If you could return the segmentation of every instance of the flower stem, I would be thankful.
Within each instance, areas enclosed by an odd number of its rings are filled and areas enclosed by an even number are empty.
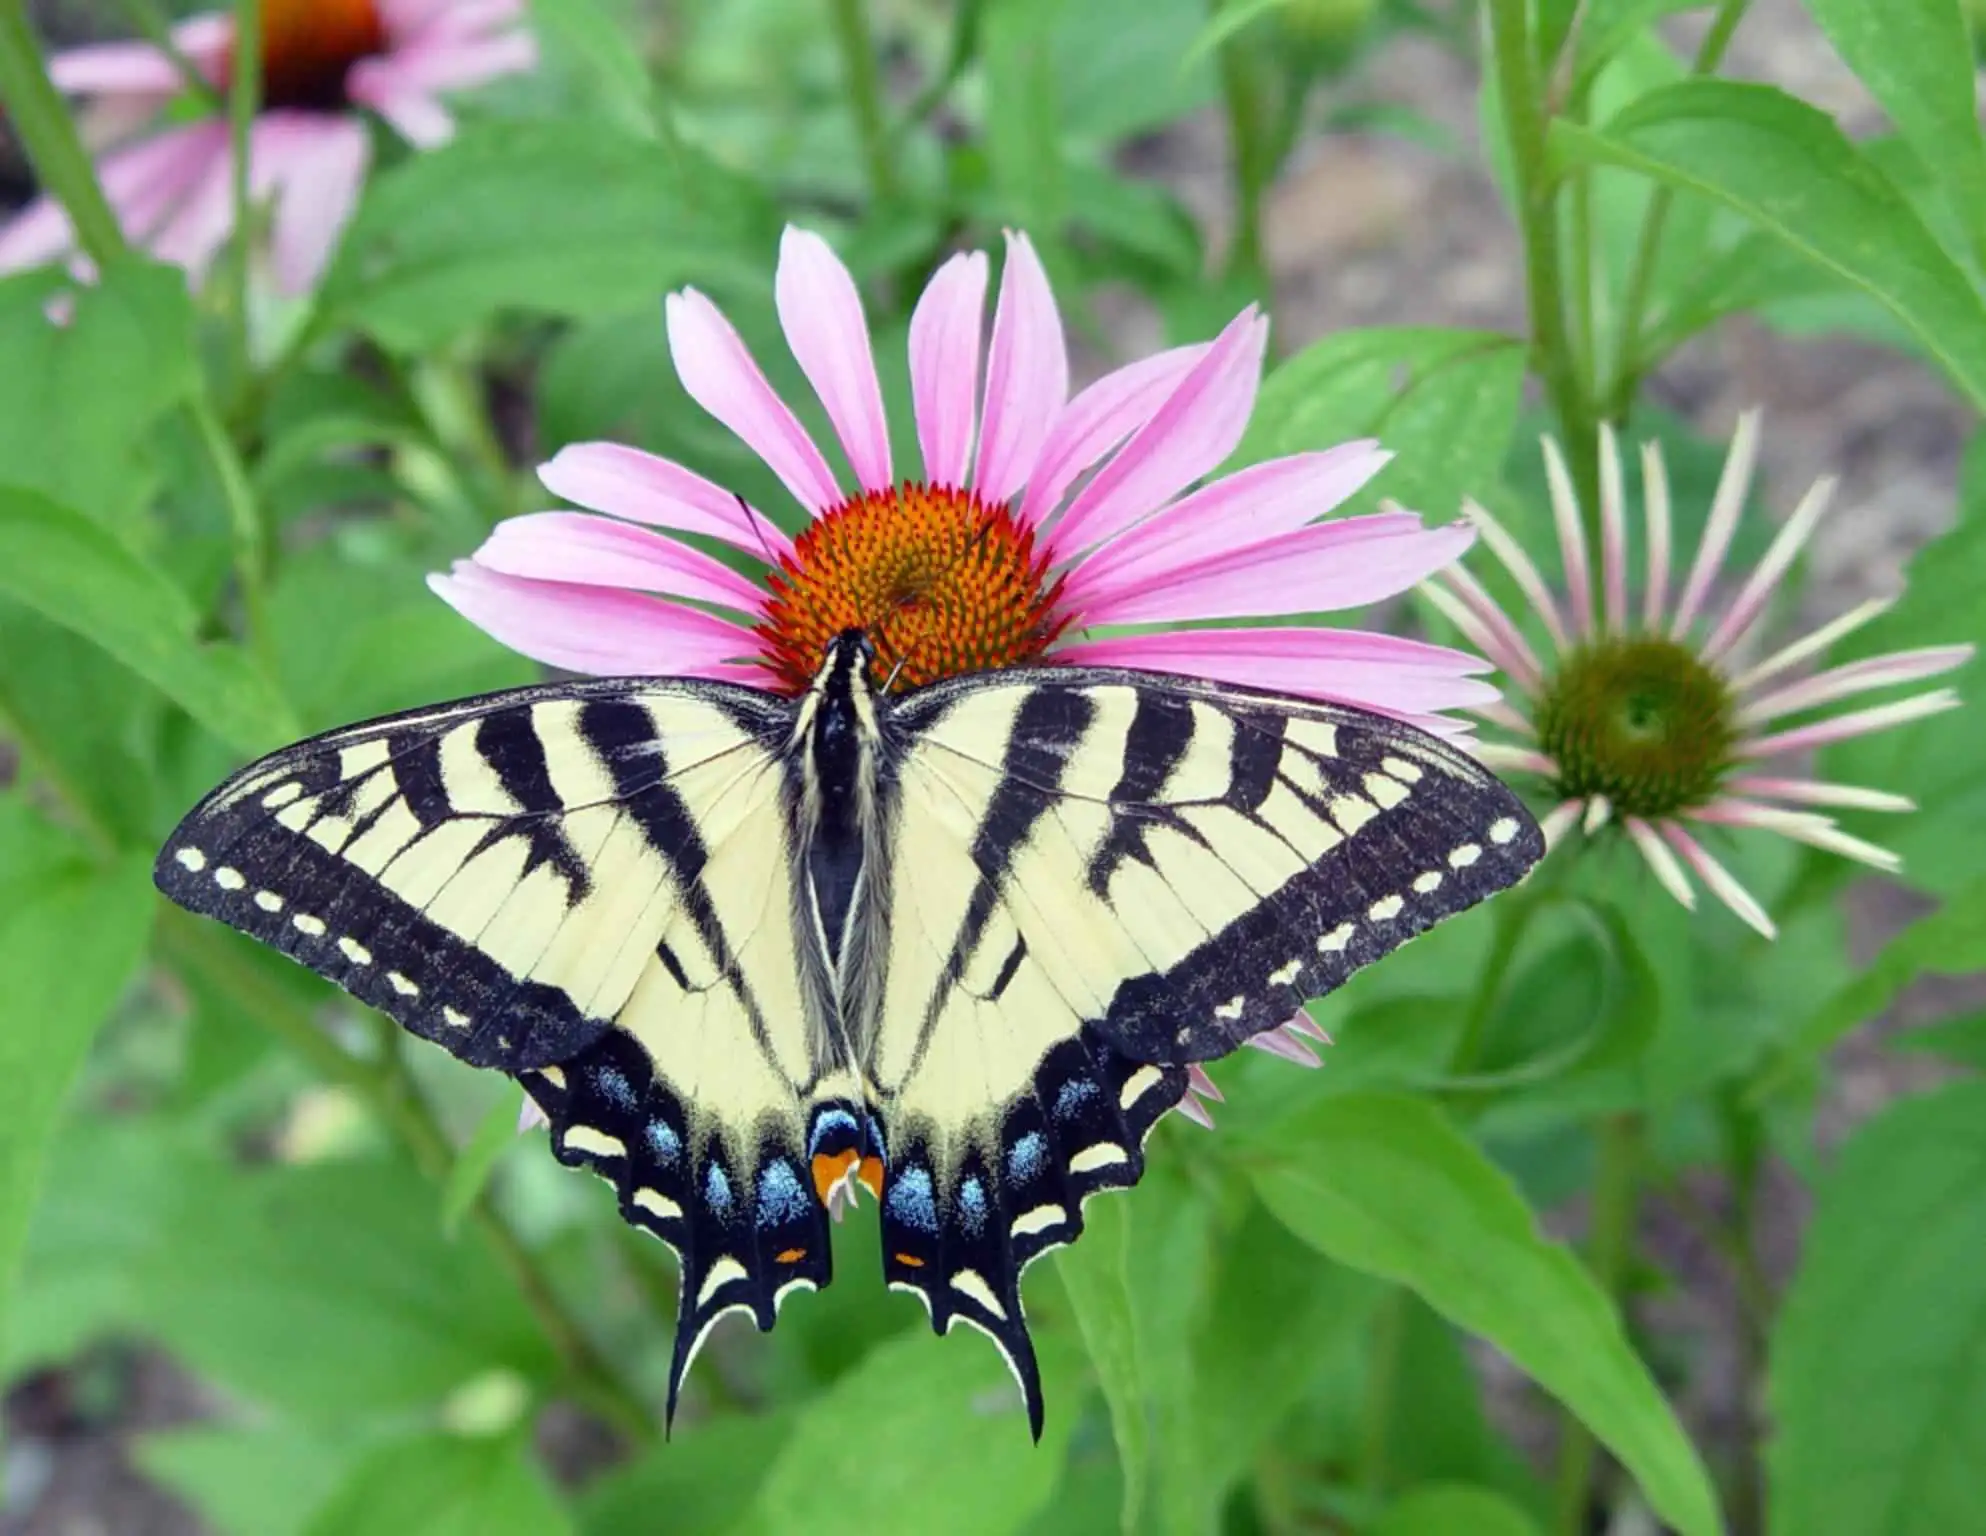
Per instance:
[[[249,288],[252,262],[251,165],[252,130],[262,91],[261,0],[235,0],[233,8],[234,29],[228,108],[234,224],[225,281],[232,375],[235,381],[245,381],[252,375]]]
[[[872,194],[877,203],[893,200],[897,187],[893,148],[886,116],[880,69],[866,11],[866,0],[830,0],[832,29],[841,58],[852,110],[867,165]]]
[[[1670,188],[1656,184],[1649,193],[1620,315],[1612,381],[1606,392],[1608,415],[1615,420],[1624,420],[1632,408],[1642,377],[1657,360],[1644,358],[1646,311],[1673,197]],[[1735,31],[1749,7],[1750,0],[1722,0],[1692,64],[1693,76],[1708,76],[1718,68]]]
[[[1408,1295],[1403,1288],[1395,1286],[1380,1299],[1368,1326],[1367,1370],[1364,1394],[1358,1476],[1361,1491],[1374,1511],[1381,1506],[1388,1484],[1390,1435],[1396,1410],[1403,1343],[1407,1319]]]
[[[232,942],[209,925],[170,909],[158,924],[160,950],[169,965],[193,972],[237,1001],[245,1015],[257,1019],[324,1077],[360,1096],[407,1150],[422,1173],[436,1183],[445,1182],[456,1153],[395,1047],[369,1062],[346,1051],[302,1009],[232,950]],[[653,1414],[602,1356],[567,1312],[537,1259],[483,1193],[470,1206],[469,1215],[492,1248],[563,1363],[573,1395],[638,1442],[654,1438]]]
[[[1608,1297],[1618,1302],[1632,1248],[1643,1146],[1643,1128],[1637,1115],[1624,1112],[1601,1121],[1597,1133],[1598,1162],[1590,1212],[1587,1259],[1592,1274]],[[1554,1531],[1560,1536],[1584,1536],[1598,1446],[1590,1430],[1570,1411],[1561,1414],[1561,1434],[1556,1476]]]
[[[1597,419],[1593,403],[1582,386],[1567,322],[1567,302],[1561,264],[1556,192],[1547,167],[1547,118],[1544,84],[1535,56],[1527,0],[1487,0],[1492,57],[1511,156],[1515,197],[1525,258],[1533,362],[1559,420],[1581,506],[1598,506]]]
[[[60,95],[49,78],[22,0],[0,0],[0,97],[42,184],[68,213],[80,249],[102,268],[127,250],[126,243]]]
[[[1228,123],[1235,191],[1234,232],[1228,267],[1230,274],[1245,278],[1265,300],[1269,293],[1264,216],[1266,193],[1275,173],[1277,157],[1269,84],[1249,54],[1246,39],[1230,37],[1218,50],[1219,71]]]

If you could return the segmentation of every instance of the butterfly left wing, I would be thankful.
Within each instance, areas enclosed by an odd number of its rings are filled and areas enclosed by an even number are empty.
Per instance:
[[[924,1296],[939,1332],[962,1320],[993,1337],[1019,1378],[1038,1434],[1041,1396],[1018,1286],[1026,1263],[1080,1233],[1085,1198],[1139,1180],[1144,1137],[1184,1090],[1187,1064],[1225,1054],[1428,926],[1517,881],[1543,852],[1535,822],[1505,787],[1457,749],[1388,718],[1299,698],[1117,669],[1054,668],[965,676],[913,694],[892,711],[886,730],[894,862],[885,986],[863,1056],[880,1099],[888,1155],[882,1220],[887,1280]]]
[[[348,727],[280,751],[237,773],[190,813],[161,852],[154,878],[170,899],[268,942],[463,1060],[515,1073],[546,1112],[559,1160],[592,1168],[615,1185],[623,1215],[678,1251],[682,1288],[669,1402],[716,1318],[743,1309],[767,1329],[788,1293],[826,1284],[830,1273],[822,1188],[870,1146],[849,1067],[795,945],[792,812],[783,755],[793,727],[790,703],[721,684],[635,680],[558,684],[497,694]]]

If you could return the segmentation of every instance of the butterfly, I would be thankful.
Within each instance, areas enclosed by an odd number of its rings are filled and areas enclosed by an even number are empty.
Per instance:
[[[171,900],[267,942],[466,1062],[512,1074],[547,1116],[554,1155],[611,1181],[623,1216],[676,1251],[681,1287],[667,1410],[715,1321],[739,1311],[770,1331],[786,1298],[830,1281],[830,1211],[859,1183],[878,1199],[886,1281],[923,1299],[938,1333],[964,1322],[992,1338],[1016,1376],[1038,1439],[1044,1402],[1020,1292],[1025,1266],[1080,1234],[1089,1196],[1138,1182],[1150,1129],[1185,1093],[1190,1065],[1225,1055],[1431,925],[1518,881],[1544,852],[1538,826],[1508,789],[1456,747],[1377,713],[1199,679],[1101,667],[1039,666],[962,675],[899,694],[878,683],[871,636],[851,629],[832,639],[809,689],[794,698],[723,682],[642,678],[562,682],[492,694],[341,728],[274,753],[229,778],[186,817],[159,855],[155,881]]]

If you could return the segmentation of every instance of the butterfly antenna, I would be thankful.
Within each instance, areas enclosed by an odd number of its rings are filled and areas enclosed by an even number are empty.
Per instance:
[[[762,519],[750,506],[741,493],[734,492],[734,498],[744,519],[751,528],[760,545],[764,557],[769,567],[777,569],[779,562],[766,539]]]

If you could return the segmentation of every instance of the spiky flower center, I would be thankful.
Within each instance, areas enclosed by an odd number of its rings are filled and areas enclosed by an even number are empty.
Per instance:
[[[768,577],[771,594],[758,630],[779,686],[799,693],[811,679],[830,638],[850,627],[866,629],[877,647],[873,675],[902,689],[969,672],[1018,665],[1039,658],[1062,627],[1053,610],[1060,583],[1049,579],[1048,561],[1036,553],[1033,531],[1003,506],[989,506],[966,490],[912,483],[851,498],[813,521]]]
[[[388,37],[374,0],[260,0],[262,100],[264,107],[330,111],[349,105],[345,82],[351,68],[363,59],[386,52]]]
[[[1569,651],[1545,688],[1536,722],[1541,746],[1559,765],[1558,791],[1569,800],[1604,795],[1618,814],[1648,818],[1666,817],[1714,799],[1736,743],[1732,693],[1724,680],[1689,648],[1664,637],[1637,637],[1594,640]]]

